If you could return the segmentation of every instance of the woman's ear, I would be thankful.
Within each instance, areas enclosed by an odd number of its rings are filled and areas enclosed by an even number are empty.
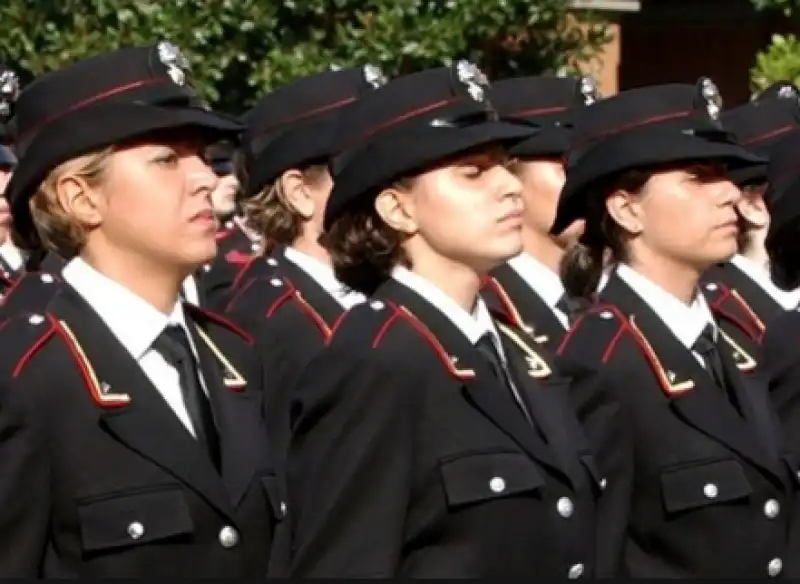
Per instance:
[[[755,228],[759,229],[768,227],[770,223],[770,214],[762,195],[758,193],[743,191],[742,196],[736,204],[737,211],[744,220]]]
[[[58,202],[66,214],[74,218],[83,225],[92,228],[101,225],[107,206],[103,194],[97,189],[92,189],[84,179],[78,176],[70,174],[66,174],[57,180],[55,187]]]
[[[418,226],[415,217],[414,199],[409,193],[393,187],[393,188],[384,189],[377,197],[375,203],[375,208],[378,214],[385,223],[395,231],[409,235],[416,233]]]
[[[606,200],[606,209],[611,219],[627,232],[633,235],[637,235],[642,232],[643,226],[642,207],[640,197],[629,192],[621,189],[612,193]]]
[[[285,203],[289,205],[292,210],[300,215],[303,219],[308,220],[313,216],[315,209],[314,201],[307,189],[303,175],[301,171],[296,169],[292,169],[284,172],[278,180],[282,182],[282,191],[285,197]]]

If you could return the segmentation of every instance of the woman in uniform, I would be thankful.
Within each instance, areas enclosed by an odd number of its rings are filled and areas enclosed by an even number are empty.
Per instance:
[[[4,469],[0,490],[0,577],[261,577],[267,572],[274,526],[282,514],[260,403],[264,376],[250,337],[226,321],[178,301],[183,279],[214,256],[216,224],[209,198],[217,180],[203,158],[206,144],[238,133],[240,125],[208,110],[188,86],[186,60],[173,45],[163,42],[99,55],[44,75],[26,88],[16,105],[16,126],[25,149],[7,191],[18,239],[33,247],[48,247],[69,260],[62,273],[65,283],[44,311],[4,321],[0,338],[0,455]]]
[[[741,374],[752,369],[755,361],[719,329],[698,286],[702,273],[714,264],[728,260],[736,251],[739,191],[725,173],[761,161],[733,142],[718,124],[720,97],[711,79],[701,79],[697,85],[663,85],[630,90],[594,104],[578,117],[568,158],[566,182],[553,228],[555,233],[580,217],[587,222],[581,245],[568,252],[561,273],[570,292],[586,295],[595,291],[604,253],[610,250],[615,267],[599,296],[600,302],[576,323],[559,348],[561,369],[576,380],[569,386],[574,405],[609,483],[600,505],[600,532],[609,538],[622,531],[624,545],[617,553],[630,577],[778,577],[794,553],[787,545],[798,481],[796,463],[780,443],[779,428],[763,386]]]
[[[567,296],[559,276],[560,261],[566,249],[581,234],[582,224],[578,221],[557,238],[549,233],[564,180],[563,157],[568,148],[573,118],[579,109],[594,102],[598,97],[596,86],[590,77],[570,78],[541,76],[505,79],[493,84],[489,97],[502,119],[521,120],[541,128],[536,135],[512,147],[510,153],[515,159],[512,170],[522,183],[525,212],[523,224],[523,252],[492,272],[483,292],[491,306],[507,306],[517,313],[520,321],[530,328],[537,342],[554,352],[579,310],[578,303]]]
[[[290,575],[300,577],[575,577],[595,575],[594,508],[603,485],[580,429],[563,402],[565,384],[520,330],[492,319],[479,294],[482,278],[492,269],[521,251],[521,182],[507,170],[509,159],[502,146],[531,135],[535,129],[499,122],[486,97],[487,79],[475,66],[463,60],[451,66],[404,76],[365,96],[341,118],[339,128],[345,147],[333,160],[334,188],[326,210],[324,240],[341,281],[373,299],[350,310],[337,324],[327,345],[306,369],[296,386],[288,481],[293,556]]]
[[[248,126],[244,139],[246,188],[243,204],[248,221],[262,237],[262,251],[242,269],[234,282],[225,314],[257,338],[276,385],[288,391],[273,395],[278,401],[264,403],[272,426],[283,428],[288,442],[289,390],[302,370],[330,336],[330,331],[343,312],[364,299],[361,294],[346,289],[334,274],[329,253],[319,243],[325,207],[333,185],[326,163],[335,150],[333,129],[342,112],[353,105],[361,95],[384,82],[381,71],[373,66],[327,71],[300,79],[280,88],[261,99],[245,117]]]
[[[741,188],[742,196],[736,208],[740,216],[739,250],[730,260],[713,268],[704,275],[703,289],[722,329],[750,352],[758,352],[764,332],[770,322],[785,311],[795,308],[800,300],[800,290],[784,291],[774,283],[771,272],[771,263],[765,244],[772,217],[769,211],[767,162],[763,164],[732,172],[731,179]],[[733,133],[739,143],[752,152],[768,160],[784,151],[784,165],[789,169],[794,166],[796,154],[780,147],[782,142],[800,123],[800,110],[796,88],[785,86],[783,92],[722,112],[721,122],[726,131]]]

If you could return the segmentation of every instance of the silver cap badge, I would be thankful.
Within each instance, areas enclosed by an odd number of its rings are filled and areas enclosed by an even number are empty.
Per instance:
[[[186,84],[186,75],[190,70],[190,64],[186,58],[177,47],[168,41],[160,41],[157,46],[158,54],[159,59],[166,68],[169,76],[177,85],[182,86]]]
[[[483,102],[485,98],[485,92],[489,85],[489,81],[486,75],[474,64],[466,60],[459,60],[456,65],[456,73],[459,81],[467,86],[467,90],[472,98],[478,102]]]
[[[365,81],[374,88],[378,88],[384,85],[388,82],[388,78],[384,74],[380,66],[372,64],[368,64],[363,67],[363,72]]]
[[[11,108],[19,96],[19,80],[17,74],[13,71],[9,69],[5,69],[0,74],[0,118],[7,117],[11,112]]]
[[[584,105],[588,106],[596,102],[600,97],[599,90],[595,79],[591,76],[584,76],[580,78],[579,85],[579,90],[582,97]]]
[[[718,120],[723,106],[722,98],[716,85],[710,78],[702,78],[700,81],[700,92],[705,101],[709,117],[713,120]]]

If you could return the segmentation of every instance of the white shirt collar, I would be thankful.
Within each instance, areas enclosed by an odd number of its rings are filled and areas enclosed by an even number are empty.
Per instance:
[[[730,262],[740,270],[760,287],[776,302],[786,310],[791,310],[795,309],[800,301],[800,289],[789,291],[780,290],[773,282],[767,268],[742,255],[737,254],[731,258]]]
[[[556,305],[565,293],[565,289],[559,275],[530,254],[524,252],[508,261],[509,266],[539,295],[549,308],[555,309]]]
[[[716,335],[717,327],[713,316],[703,294],[698,291],[692,304],[688,306],[683,302],[625,264],[617,264],[616,274],[633,289],[649,306],[687,349],[692,349],[694,344],[708,324],[712,324]]]
[[[97,271],[81,258],[77,257],[71,260],[64,268],[62,274],[65,281],[75,289],[96,312],[135,360],[139,361],[152,346],[157,337],[170,324],[179,324],[189,334],[181,301],[176,303],[170,315],[166,315],[125,287]]]
[[[18,270],[24,265],[24,259],[20,250],[7,238],[0,246],[0,255],[2,255],[5,260],[13,270]]]
[[[475,309],[471,315],[437,287],[424,278],[401,266],[397,266],[392,271],[392,277],[424,298],[446,316],[465,336],[474,346],[485,333],[489,331],[499,351],[501,347],[499,336],[490,313],[486,305],[480,297],[477,298]]]
[[[305,272],[321,286],[324,290],[341,304],[344,308],[348,309],[355,305],[364,301],[365,297],[360,293],[353,291],[348,291],[342,282],[337,279],[332,268],[316,259],[291,247],[288,246],[284,248],[284,254],[285,258],[295,264]]]

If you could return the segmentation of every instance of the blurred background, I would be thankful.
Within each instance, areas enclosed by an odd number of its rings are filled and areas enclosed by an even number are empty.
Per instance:
[[[389,75],[447,63],[460,57],[474,60],[492,77],[522,74],[589,72],[597,77],[603,94],[648,84],[695,81],[701,74],[714,78],[728,106],[744,102],[775,80],[800,81],[800,44],[796,37],[800,0],[175,0],[60,0],[56,1],[2,0],[0,7],[0,62],[17,69],[24,84],[36,75],[69,61],[123,45],[146,43],[166,38],[182,49],[192,63],[193,83],[213,105],[235,115],[245,110],[258,95],[293,78],[329,67],[379,63]]]

